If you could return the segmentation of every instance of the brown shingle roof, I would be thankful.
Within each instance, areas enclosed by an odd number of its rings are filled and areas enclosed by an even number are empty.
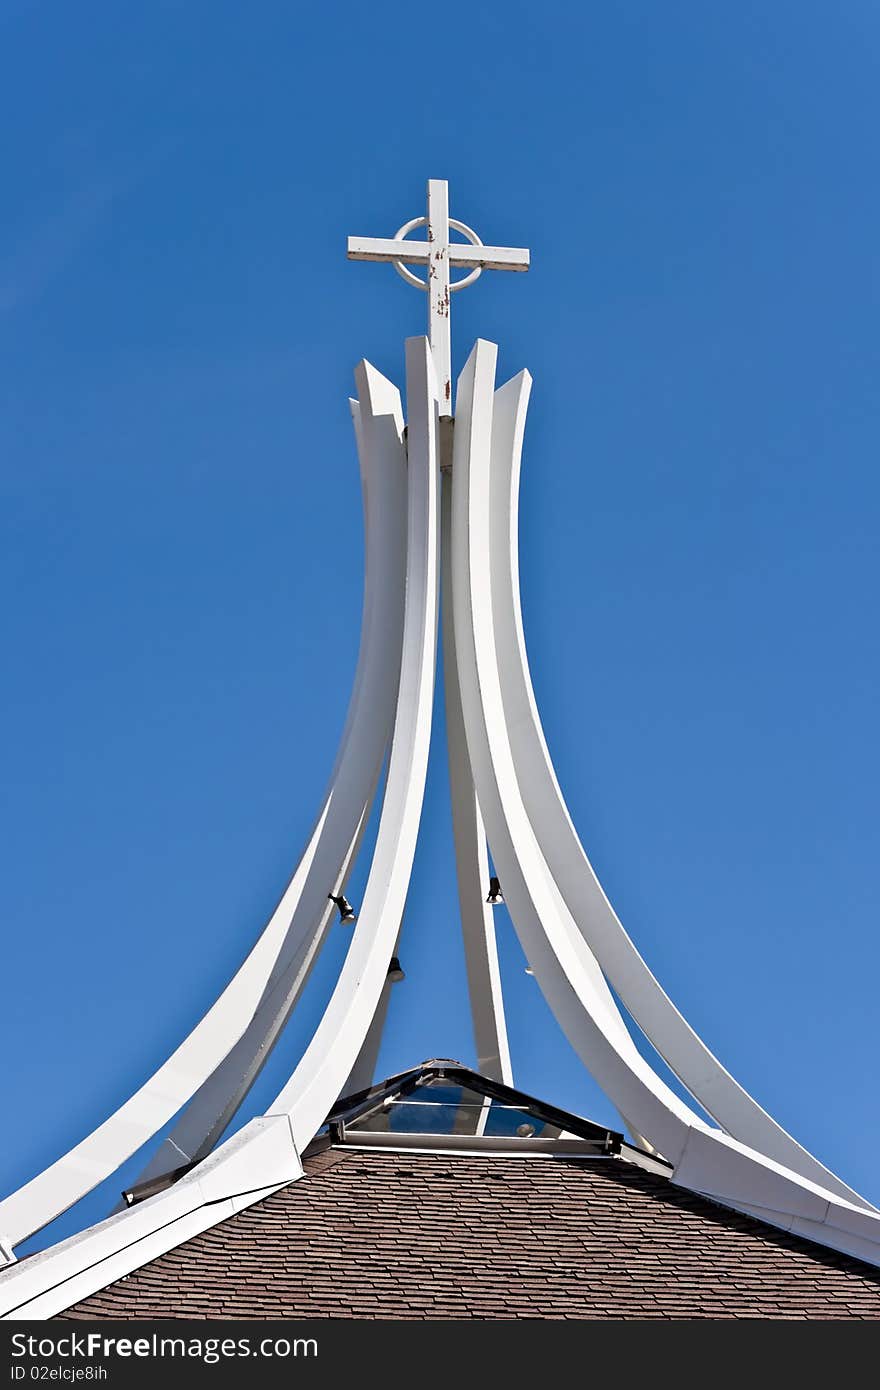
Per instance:
[[[538,1156],[442,1155],[332,1148],[305,1161],[306,1176],[69,1309],[68,1318],[576,1318],[745,1318],[880,1319],[880,1270],[706,1201],[618,1158],[576,1161]]]

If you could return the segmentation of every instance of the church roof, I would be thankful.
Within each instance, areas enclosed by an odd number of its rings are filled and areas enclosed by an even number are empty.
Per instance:
[[[387,1318],[391,1319],[600,1318],[880,1318],[880,1270],[700,1197],[672,1183],[662,1162],[624,1142],[620,1136],[451,1064],[432,1063],[337,1106],[330,1127],[304,1159],[304,1176],[68,1309],[68,1318]]]

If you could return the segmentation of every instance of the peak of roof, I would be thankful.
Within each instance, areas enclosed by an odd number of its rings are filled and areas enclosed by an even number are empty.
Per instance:
[[[304,1176],[75,1305],[62,1315],[73,1319],[350,1317],[388,1319],[635,1318],[880,1319],[880,1270],[707,1200],[615,1156],[583,1163],[565,1156],[536,1162],[529,1153],[408,1153],[329,1146],[304,1162]]]

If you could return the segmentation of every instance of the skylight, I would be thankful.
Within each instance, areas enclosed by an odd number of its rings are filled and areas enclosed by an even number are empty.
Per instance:
[[[413,1135],[449,1141],[450,1137],[483,1145],[495,1141],[505,1146],[546,1147],[550,1143],[572,1141],[580,1148],[603,1154],[619,1152],[622,1136],[583,1118],[563,1112],[453,1063],[427,1063],[422,1067],[339,1102],[329,1118],[331,1134],[336,1142],[394,1142],[394,1135],[411,1144]]]

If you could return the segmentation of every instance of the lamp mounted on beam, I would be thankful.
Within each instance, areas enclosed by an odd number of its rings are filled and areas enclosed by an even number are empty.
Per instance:
[[[328,894],[328,899],[336,905],[339,911],[339,921],[341,925],[351,925],[357,920],[357,916],[348,900],[343,894],[336,895]]]

